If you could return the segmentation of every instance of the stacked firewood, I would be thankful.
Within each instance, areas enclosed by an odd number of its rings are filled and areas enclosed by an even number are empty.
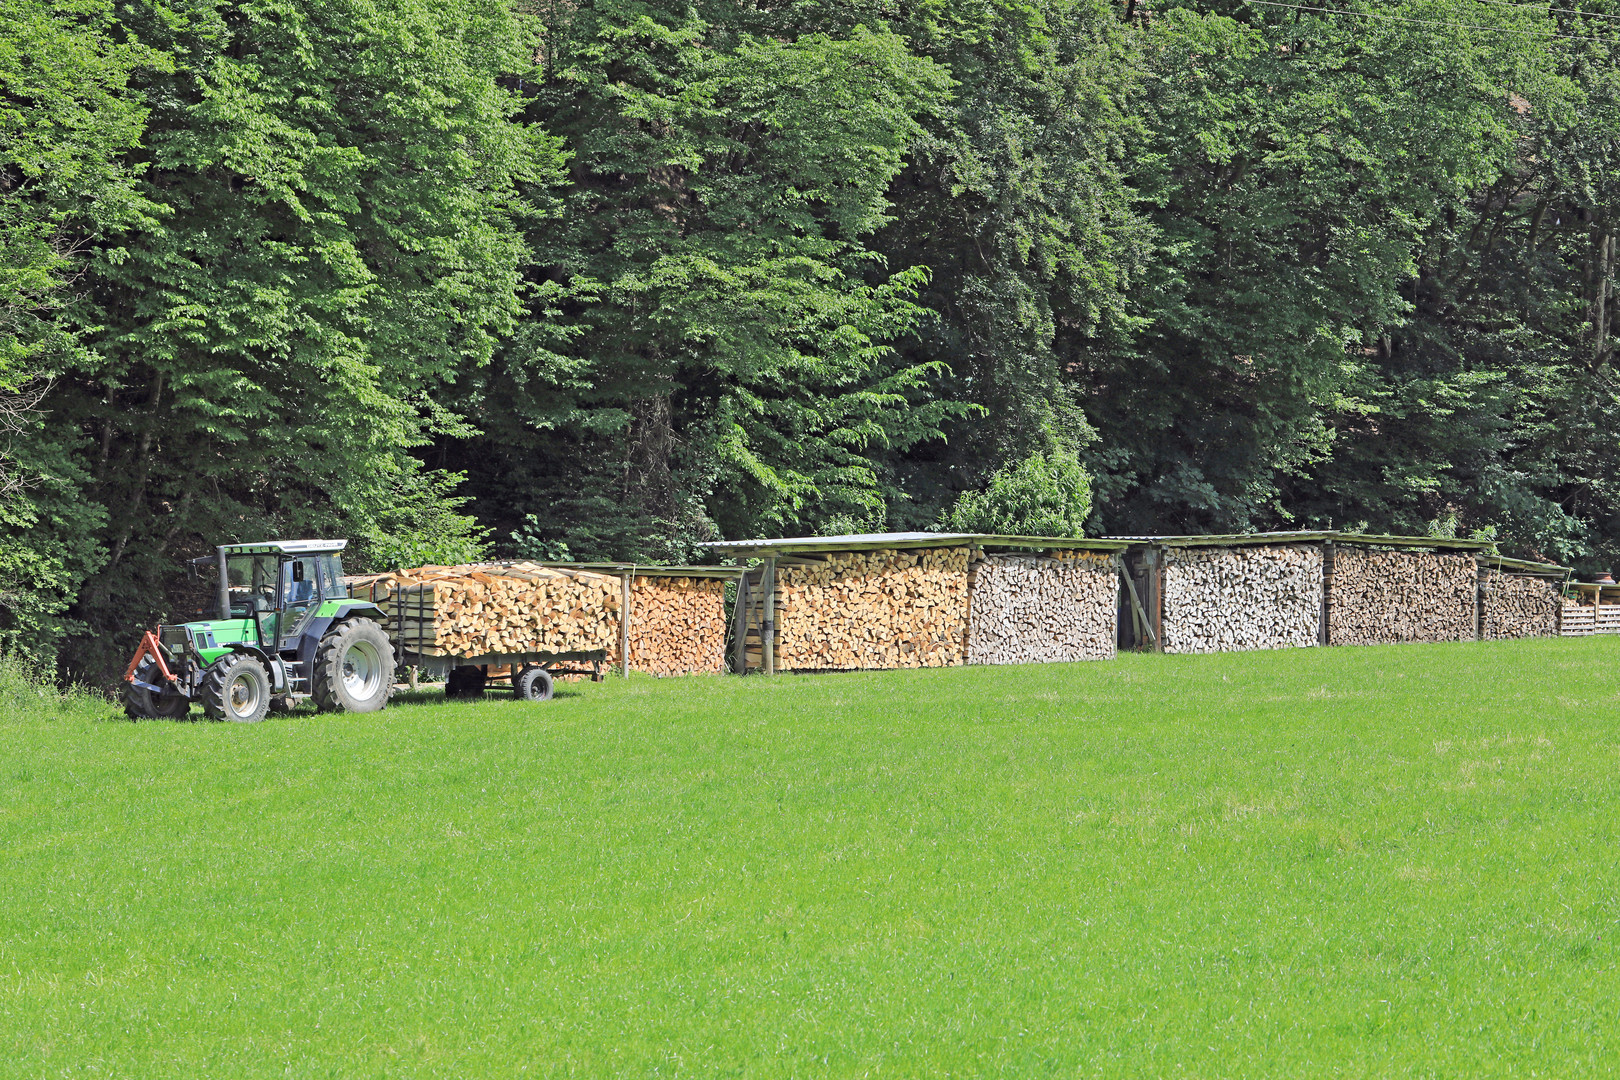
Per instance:
[[[968,548],[960,547],[907,551],[885,550],[838,554],[803,565],[777,565],[776,640],[777,670],[835,670],[934,667],[962,664],[968,605]]]
[[[1530,575],[1509,575],[1493,570],[1484,570],[1480,577],[1480,638],[1487,640],[1558,636],[1561,602],[1561,581]]]
[[[631,598],[629,616],[629,656],[632,669],[661,676],[722,672],[725,667],[727,625],[725,611],[726,581],[708,578],[635,576],[631,580]],[[618,660],[616,644],[612,659]]]
[[[1163,576],[1163,649],[1173,653],[1199,653],[1310,646],[1318,643],[1322,609],[1323,567],[1321,552],[1315,547],[1278,546],[1228,549],[1185,550],[1173,549],[1166,552]]]
[[[1372,551],[1337,546],[1329,586],[1329,632],[1332,645],[1473,640],[1476,634],[1475,615],[1476,564],[1472,554],[1445,554],[1404,551]]]
[[[349,594],[376,601],[387,616],[386,626],[397,647],[424,655],[469,657],[492,654],[588,652],[615,648],[618,640],[619,578],[585,571],[552,569],[529,563],[497,565],[429,566],[352,580]]]
[[[973,565],[966,659],[969,664],[1007,664],[1111,659],[1116,653],[1118,558],[1086,552],[1059,552],[1052,558],[1018,555],[991,555]]]

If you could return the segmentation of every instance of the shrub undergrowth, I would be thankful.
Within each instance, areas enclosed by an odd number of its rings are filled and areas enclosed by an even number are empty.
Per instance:
[[[117,707],[105,697],[90,690],[76,686],[64,691],[55,685],[47,672],[24,659],[14,655],[0,654],[0,719],[11,720],[72,718],[90,720],[114,719],[121,715]]]

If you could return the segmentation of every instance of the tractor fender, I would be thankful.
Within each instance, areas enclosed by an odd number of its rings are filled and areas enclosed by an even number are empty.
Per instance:
[[[300,662],[312,658],[314,644],[325,638],[333,626],[345,620],[355,618],[368,618],[387,629],[384,615],[376,606],[368,601],[355,601],[338,605],[331,614],[320,615],[311,619],[300,629],[299,656]],[[311,655],[305,656],[307,650]]]
[[[270,675],[272,693],[284,693],[287,689],[287,677],[284,662],[278,657],[274,657],[261,648],[236,641],[224,646],[234,653],[243,653],[258,659]]]
[[[311,673],[316,650],[334,626],[345,620],[356,618],[366,618],[378,623],[386,632],[388,628],[382,612],[371,601],[356,601],[339,604],[331,614],[316,616],[301,628],[296,647],[299,671],[306,676]]]
[[[329,620],[333,623],[350,618],[361,617],[370,619],[386,626],[385,617],[381,610],[373,602],[362,600],[357,600],[340,604]]]

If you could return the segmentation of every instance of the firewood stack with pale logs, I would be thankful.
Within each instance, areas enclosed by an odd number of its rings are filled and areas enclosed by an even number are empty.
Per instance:
[[[1065,550],[1049,556],[991,554],[973,564],[966,661],[971,664],[1008,664],[1109,659],[1115,656],[1119,580],[1117,556]]]
[[[1561,597],[1561,581],[1533,575],[1507,575],[1494,570],[1484,570],[1480,578],[1480,637],[1485,640],[1557,636]]]
[[[1340,546],[1335,548],[1329,591],[1329,632],[1332,645],[1473,640],[1476,635],[1475,615],[1476,563],[1473,554],[1444,554],[1419,552],[1364,550]]]
[[[629,618],[629,656],[632,669],[661,676],[723,672],[725,668],[727,624],[725,607],[726,581],[709,578],[637,576],[631,578],[631,600]],[[611,657],[618,662],[616,643]]]
[[[502,653],[564,653],[614,649],[619,637],[620,580],[616,577],[580,570],[560,570],[529,563],[422,567],[356,579],[350,585],[351,596],[373,599],[387,615],[387,628],[399,648],[429,656],[473,656]]]
[[[1269,546],[1198,550],[1170,549],[1165,554],[1163,585],[1163,648],[1170,653],[1201,653],[1312,646],[1318,644],[1322,609],[1323,563],[1320,548],[1300,546]]]
[[[796,565],[778,564],[776,606],[778,670],[836,670],[935,667],[963,664],[968,606],[968,547],[956,547],[903,551],[888,549],[837,554]],[[758,665],[758,652],[750,653],[750,666]]]

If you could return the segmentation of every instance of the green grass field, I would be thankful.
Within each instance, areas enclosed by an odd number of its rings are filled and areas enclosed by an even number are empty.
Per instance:
[[[552,703],[403,701],[370,717],[298,715],[253,726],[110,722],[0,697],[0,1077],[187,1077],[580,1076],[1579,1076],[1620,1070],[1620,638],[1203,656],[1124,656],[1117,663],[764,679],[637,680],[567,686]]]

